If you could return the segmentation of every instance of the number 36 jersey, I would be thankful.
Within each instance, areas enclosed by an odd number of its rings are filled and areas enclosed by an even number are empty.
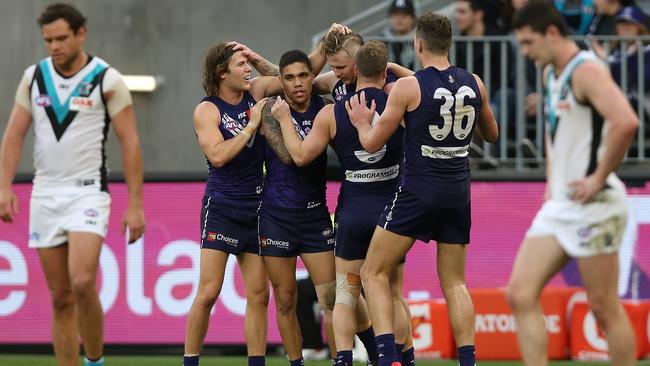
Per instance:
[[[421,99],[418,108],[405,114],[405,157],[403,185],[416,196],[428,203],[451,205],[457,205],[469,202],[470,185],[469,148],[475,123],[478,118],[482,101],[479,87],[473,75],[460,68],[452,66],[442,71],[430,66],[415,73],[421,92]]]

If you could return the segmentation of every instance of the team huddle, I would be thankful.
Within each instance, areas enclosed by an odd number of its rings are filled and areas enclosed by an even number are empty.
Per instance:
[[[413,48],[422,69],[416,72],[388,62],[388,50],[382,42],[368,41],[343,25],[334,24],[310,55],[296,49],[283,53],[277,66],[239,42],[221,42],[210,48],[205,56],[202,83],[206,95],[194,110],[193,121],[198,143],[207,160],[208,176],[200,219],[201,250],[199,286],[187,320],[183,365],[197,366],[212,309],[220,293],[229,254],[237,257],[246,290],[245,332],[249,366],[265,365],[269,279],[273,288],[278,328],[290,365],[303,365],[300,329],[297,318],[296,262],[299,255],[313,281],[324,318],[333,365],[352,365],[354,336],[362,340],[373,366],[415,365],[409,310],[402,293],[403,272],[407,253],[416,240],[437,241],[437,269],[458,351],[459,366],[475,366],[474,309],[463,277],[471,227],[469,146],[473,138],[495,143],[499,133],[482,79],[448,62],[453,35],[450,20],[440,13],[428,12],[417,19]],[[110,120],[122,144],[130,207],[123,220],[133,242],[145,231],[142,209],[142,163],[130,96],[118,72],[102,60],[84,53],[85,18],[69,4],[49,6],[39,20],[50,56],[27,70],[17,92],[16,101],[3,141],[0,175],[0,217],[10,223],[18,204],[11,188],[25,134],[34,119],[36,171],[30,211],[30,246],[38,249],[54,302],[53,337],[58,364],[76,365],[81,334],[87,365],[103,365],[102,314],[94,284],[99,254],[107,226],[110,206],[103,149]],[[607,335],[615,365],[632,365],[632,332],[615,295],[616,274],[598,269],[615,262],[626,218],[624,186],[612,172],[623,157],[638,123],[628,102],[599,64],[567,38],[561,14],[546,0],[534,0],[515,16],[516,34],[523,53],[545,68],[547,100],[552,111],[547,129],[548,197],[521,245],[508,289],[508,297],[519,323],[520,348],[526,365],[546,365],[545,331],[538,296],[547,281],[571,257],[577,258],[594,313]],[[325,202],[327,146],[333,147],[344,174],[333,224]],[[63,154],[69,158],[65,166],[53,162]],[[320,73],[327,63],[332,71]],[[253,67],[261,76],[252,78]],[[558,107],[567,100],[570,108]]]

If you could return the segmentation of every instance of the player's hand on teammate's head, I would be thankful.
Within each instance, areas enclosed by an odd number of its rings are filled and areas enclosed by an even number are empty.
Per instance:
[[[16,196],[14,192],[10,187],[6,189],[0,189],[0,219],[5,222],[9,223],[13,223],[13,214],[18,213],[18,201]]]
[[[605,181],[594,174],[592,174],[584,178],[572,182],[568,185],[571,191],[571,199],[583,203],[585,203],[591,200],[595,194],[601,191],[605,184]]]
[[[367,106],[364,90],[359,95],[355,95],[351,97],[346,101],[345,106],[351,121],[354,127],[358,128],[365,125],[370,125],[374,116],[376,108],[376,104],[374,100],[371,101],[370,109]]]
[[[234,52],[235,51],[241,51],[245,58],[246,57],[249,62],[253,62],[261,58],[258,54],[253,51],[247,46],[236,41],[232,41],[227,43],[227,45],[231,46],[232,44]]]
[[[327,33],[325,36],[326,38],[330,33],[335,32],[346,34],[353,32],[350,28],[344,25],[336,23],[332,23],[332,24]]]
[[[143,209],[139,207],[132,207],[130,206],[125,213],[122,220],[121,231],[122,235],[126,234],[126,230],[128,229],[128,244],[131,244],[141,238],[144,232],[145,228],[145,219]]]
[[[286,119],[286,118],[290,118],[290,112],[289,105],[279,96],[278,96],[271,110],[273,116],[282,126],[282,121]]]
[[[250,118],[248,124],[249,125],[256,129],[257,128],[259,127],[261,120],[262,111],[268,99],[269,98],[263,98],[257,102],[250,110]]]

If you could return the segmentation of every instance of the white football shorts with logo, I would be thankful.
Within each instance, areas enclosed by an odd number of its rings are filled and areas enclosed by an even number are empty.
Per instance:
[[[569,257],[586,257],[614,253],[620,248],[627,222],[628,212],[627,201],[625,192],[617,189],[608,189],[596,194],[590,202],[585,204],[567,200],[550,200],[545,202],[533,221],[525,237],[544,236],[553,235]]]
[[[30,227],[29,248],[48,248],[57,246],[68,242],[68,232],[85,232],[94,233],[104,238],[108,229],[111,199],[108,192],[101,191],[99,180],[77,180],[69,184],[45,185],[34,186],[31,197],[30,206]]]

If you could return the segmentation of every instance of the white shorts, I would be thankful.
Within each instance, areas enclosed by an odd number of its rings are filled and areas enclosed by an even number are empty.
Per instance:
[[[525,237],[540,236],[554,236],[569,257],[585,257],[617,252],[622,242],[627,222],[628,211],[625,193],[617,190],[610,189],[597,194],[591,202],[583,204],[573,201],[550,200],[545,203],[537,214],[527,232]]]
[[[68,232],[87,232],[94,233],[104,238],[108,229],[111,199],[108,193],[100,190],[99,182],[93,180],[61,185],[34,186],[31,197],[30,208],[29,248],[47,248],[57,246],[66,243]]]

